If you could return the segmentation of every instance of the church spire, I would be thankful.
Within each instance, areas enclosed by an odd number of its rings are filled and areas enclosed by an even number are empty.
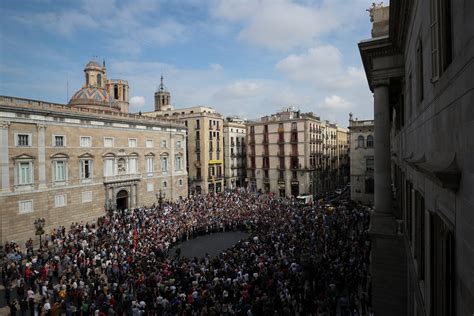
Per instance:
[[[160,91],[164,91],[165,89],[163,81],[164,77],[163,79],[163,75],[161,75],[161,81],[159,89]]]

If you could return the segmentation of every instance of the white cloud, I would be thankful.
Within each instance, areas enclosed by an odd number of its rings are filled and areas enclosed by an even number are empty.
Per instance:
[[[309,0],[305,1],[285,0],[215,0],[210,7],[211,16],[234,23],[240,28],[237,38],[255,45],[267,48],[281,50],[289,50],[296,47],[307,47],[313,45],[321,36],[338,29],[345,28],[353,28],[362,17],[366,16],[365,10],[368,5],[367,0],[327,0],[319,1]]]
[[[216,63],[212,63],[211,65],[210,63],[210,69],[214,71],[218,71],[222,70],[222,66],[220,64]]]
[[[324,45],[308,49],[307,52],[299,55],[292,54],[281,60],[276,64],[275,68],[290,79],[298,81],[304,81],[312,83],[322,87],[333,89],[341,89],[359,85],[365,81],[365,75],[362,69],[350,66],[346,69],[343,68],[342,56],[341,52],[335,47],[331,45]]]
[[[337,95],[330,95],[332,96],[325,97],[324,101],[321,107],[324,108],[335,110],[343,110],[347,109],[351,107],[351,103],[345,99]]]
[[[224,88],[215,93],[215,98],[220,99],[235,99],[246,98],[254,96],[260,92],[262,86],[258,83],[250,81],[238,81],[224,87]]]
[[[91,16],[75,11],[66,11],[59,13],[44,13],[30,14],[26,16],[21,15],[14,17],[18,22],[36,27],[41,27],[51,32],[63,37],[70,37],[80,29],[98,28],[98,24]]]
[[[141,96],[133,96],[130,100],[130,106],[134,108],[142,108],[145,104],[145,97]]]

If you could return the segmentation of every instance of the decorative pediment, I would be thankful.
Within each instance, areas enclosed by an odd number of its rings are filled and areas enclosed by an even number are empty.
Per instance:
[[[156,155],[152,152],[149,152],[144,155],[148,157],[150,156],[154,156]]]
[[[112,157],[110,158],[116,157],[116,154],[112,152],[107,152],[103,154],[102,157]]]
[[[169,156],[168,152],[164,152],[159,155],[161,156]]]
[[[83,159],[89,158],[93,158],[95,157],[91,154],[89,153],[85,153],[80,155],[79,154],[78,158]]]
[[[56,153],[52,155],[49,157],[52,159],[67,159],[70,157],[65,153]]]
[[[135,157],[140,155],[136,152],[132,152],[127,155],[129,156],[135,156]]]
[[[12,160],[32,160],[37,159],[34,156],[26,154],[20,154],[20,155],[13,157]]]

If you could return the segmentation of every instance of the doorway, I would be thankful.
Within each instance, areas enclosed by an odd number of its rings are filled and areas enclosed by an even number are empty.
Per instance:
[[[125,190],[121,190],[117,193],[116,200],[117,209],[120,210],[128,209],[128,197],[129,199],[128,192]]]

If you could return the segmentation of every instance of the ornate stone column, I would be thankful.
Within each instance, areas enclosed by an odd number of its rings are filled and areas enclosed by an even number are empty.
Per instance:
[[[10,191],[9,175],[9,152],[8,135],[8,131],[10,123],[9,121],[0,121],[0,170],[1,178],[0,187],[1,191],[6,192]]]

